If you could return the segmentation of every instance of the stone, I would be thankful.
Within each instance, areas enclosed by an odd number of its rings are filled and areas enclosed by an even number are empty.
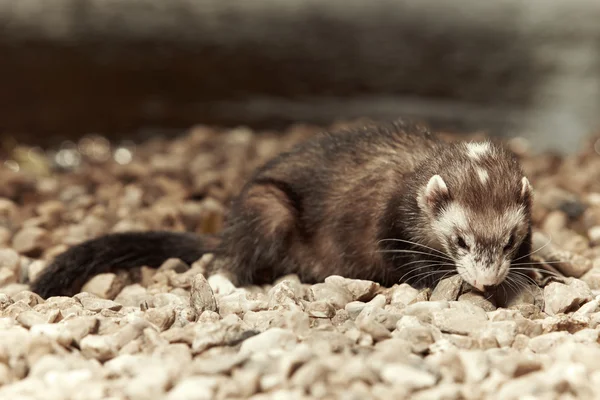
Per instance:
[[[290,382],[293,387],[299,387],[305,390],[310,390],[311,386],[318,382],[326,380],[329,372],[328,368],[323,363],[318,360],[311,360],[300,366],[291,377]]]
[[[56,296],[48,298],[45,302],[35,305],[33,309],[44,314],[56,310],[60,310],[64,319],[71,315],[80,315],[83,311],[83,307],[81,303],[73,298],[64,296]]]
[[[360,320],[357,324],[360,329],[371,336],[375,342],[381,341],[392,337],[391,332],[382,324],[378,322],[373,318],[369,317]]]
[[[489,361],[486,352],[479,350],[467,350],[458,352],[458,357],[462,365],[464,373],[464,382],[472,384],[477,384],[483,381],[488,376],[490,369]]]
[[[430,297],[430,301],[441,301],[439,300],[453,301],[457,300],[462,287],[463,281],[459,274],[448,278],[443,279],[437,284],[432,293]]]
[[[599,311],[600,307],[600,300],[597,298],[584,304],[576,311],[573,314],[573,316],[588,316]]]
[[[0,311],[4,311],[5,310],[10,306],[16,302],[11,297],[6,294],[2,293],[0,293]],[[30,302],[25,301],[21,301],[21,304],[25,307],[29,309],[31,308],[31,304],[28,303]],[[20,300],[15,300],[18,301]]]
[[[410,398],[416,400],[460,400],[464,399],[463,390],[460,384],[454,383],[443,383],[433,388],[427,389],[420,391]]]
[[[486,297],[484,294],[476,292],[467,292],[459,296],[458,301],[464,302],[468,302],[481,308],[487,311],[492,311],[496,310],[496,305],[494,300],[491,296]]]
[[[62,324],[57,324],[41,323],[32,325],[30,329],[30,333],[34,336],[41,336],[49,338],[55,341],[59,344],[64,347],[69,347],[73,343],[74,339],[72,334],[66,326]]]
[[[304,309],[300,302],[296,287],[293,283],[287,280],[284,280],[279,282],[269,290],[267,295],[268,299],[268,310],[283,309],[289,310],[296,309]]]
[[[585,282],[577,279],[571,278],[567,284],[556,282],[552,282],[544,288],[545,309],[544,310],[547,314],[552,315],[571,312],[576,310],[585,303],[593,299],[593,295],[590,289]]]
[[[234,313],[217,322],[204,324],[200,325],[196,324],[193,329],[194,335],[192,346],[192,351],[196,354],[200,354],[205,351],[216,346],[232,346],[245,341],[253,336],[257,334],[257,332],[243,327],[239,318]]]
[[[83,316],[61,321],[61,323],[70,334],[73,338],[74,343],[80,346],[81,344],[81,340],[88,335],[97,333],[100,323],[99,319],[97,317],[89,316]]]
[[[349,313],[344,309],[340,309],[335,312],[335,314],[331,320],[332,324],[335,326],[341,325],[345,323],[347,321],[351,319]]]
[[[434,313],[441,311],[450,307],[449,301],[428,301],[426,302],[418,302],[407,306],[403,311],[404,315],[409,315],[416,316],[420,320],[425,323],[431,323],[433,318]]]
[[[429,301],[431,294],[432,293],[431,288],[425,288],[419,291],[419,292],[413,301],[413,303],[420,302],[424,302]]]
[[[481,327],[477,334],[480,339],[485,338],[494,338],[500,347],[511,347],[518,332],[517,322],[513,321],[489,321]]]
[[[121,309],[122,305],[114,301],[97,297],[90,295],[88,296],[82,296],[78,297],[84,309],[94,312],[99,312],[106,309],[108,310],[117,311]]]
[[[217,302],[215,298],[213,290],[203,274],[197,274],[193,279],[192,283],[190,300],[192,308],[199,314],[206,310],[217,312],[218,310]]]
[[[22,312],[17,315],[17,321],[26,328],[30,328],[35,325],[47,323],[47,318],[42,314],[38,312],[32,310],[28,310]]]
[[[161,264],[157,271],[173,271],[179,274],[183,273],[189,270],[190,266],[181,260],[177,258],[169,258]]]
[[[141,304],[147,304],[149,307],[154,305],[153,300],[154,302],[153,296],[144,287],[139,284],[133,284],[124,287],[114,299],[114,301],[126,307],[140,307]]]
[[[600,290],[600,257],[594,263],[592,268],[581,277],[581,280],[585,282],[592,290]]]
[[[347,303],[344,308],[344,309],[348,314],[348,316],[352,319],[356,319],[356,318],[362,311],[366,306],[366,303],[358,301],[354,301]]]
[[[0,268],[0,287],[2,287],[12,283],[16,283],[18,279],[16,272],[7,268]]]
[[[151,308],[146,311],[145,316],[146,320],[156,326],[161,332],[164,331],[173,325],[176,315],[173,307],[167,305],[159,308]]]
[[[596,225],[588,229],[587,234],[589,238],[592,245],[593,246],[600,246],[600,225]]]
[[[329,379],[330,382],[345,385],[349,384],[355,381],[361,381],[371,385],[379,381],[376,371],[372,367],[368,365],[360,358],[354,358],[346,361],[338,368],[330,372]]]
[[[380,285],[378,283],[366,280],[350,279],[339,276],[330,276],[325,279],[325,283],[328,284],[338,285],[348,290],[352,296],[353,301],[359,301],[368,302],[375,296],[380,289]]]
[[[566,276],[576,278],[580,278],[588,272],[593,266],[593,262],[588,258],[572,252],[564,251],[554,253],[554,258],[562,262],[553,264],[553,266]]]
[[[11,283],[3,287],[0,287],[0,294],[5,294],[11,296],[13,296],[23,291],[27,291],[30,289],[29,285],[25,284]]]
[[[235,286],[228,277],[221,273],[217,273],[212,275],[208,278],[208,282],[215,295],[226,295],[231,293],[235,290]]]
[[[535,353],[547,353],[560,344],[568,340],[570,336],[568,332],[564,331],[560,331],[558,332],[553,332],[540,335],[530,339],[528,344],[528,348]]]
[[[329,302],[325,301],[316,301],[308,304],[306,308],[306,312],[307,312],[309,316],[316,318],[332,318],[336,313],[334,308]]]
[[[477,306],[462,302],[450,302],[452,307],[436,311],[432,315],[432,324],[439,328],[442,332],[458,334],[473,334],[483,327],[487,321],[487,316],[484,310]]]
[[[20,256],[15,250],[8,248],[0,248],[0,270],[6,269],[12,271],[16,274],[19,270],[20,264]]]
[[[251,306],[251,302],[248,300],[246,292],[241,290],[237,290],[232,293],[219,297],[218,305],[220,316],[226,316],[230,314],[236,314],[241,316],[249,310]]]
[[[391,363],[383,367],[381,371],[381,377],[384,382],[397,386],[401,386],[410,390],[420,390],[434,386],[437,382],[437,377],[431,373],[425,370],[413,367],[407,364],[395,363]]]
[[[232,374],[232,380],[236,383],[237,389],[237,393],[240,397],[244,398],[248,398],[258,392],[260,387],[260,375],[258,371],[245,369],[235,369]]]
[[[112,300],[123,290],[127,282],[123,274],[118,275],[114,273],[102,273],[94,276],[85,283],[80,291],[90,293],[100,298]]]
[[[436,371],[442,381],[457,382],[465,382],[465,372],[463,366],[459,357],[459,353],[458,349],[450,347],[445,351],[433,352],[425,358],[425,364],[428,370],[432,371]]]
[[[263,352],[269,350],[280,350],[287,351],[293,349],[297,343],[297,337],[292,331],[280,328],[271,328],[259,334],[245,340],[242,344],[240,350],[240,355],[246,355],[258,352]]]
[[[314,301],[323,300],[327,301],[336,309],[342,309],[354,299],[352,295],[345,287],[324,283],[318,283],[310,287],[310,292],[311,296]]]
[[[173,292],[169,293],[156,293],[153,297],[152,303],[154,307],[171,306],[175,308],[182,308],[189,307],[191,298],[186,298],[183,296],[178,295]]]
[[[423,323],[415,316],[408,316],[406,315],[397,322],[396,329],[392,334],[393,337],[403,339],[410,343],[412,347],[412,351],[415,353],[422,353],[428,350],[431,345],[435,342],[434,333],[431,326]]]
[[[391,295],[390,304],[403,308],[407,306],[413,302],[416,298],[420,291],[407,284],[403,283],[399,285],[394,285],[391,289]]]
[[[47,267],[47,263],[45,261],[41,260],[35,260],[27,266],[27,275],[29,282],[31,282],[35,281],[40,274]]]
[[[12,241],[12,246],[18,253],[30,256],[38,256],[45,248],[49,246],[51,240],[48,231],[39,227],[28,227],[22,229],[15,234]]]
[[[238,366],[248,359],[248,356],[237,353],[226,352],[214,355],[200,356],[195,358],[190,366],[190,370],[195,374],[224,374],[229,373],[232,371]]]
[[[169,392],[166,397],[166,400],[177,400],[181,399],[198,400],[209,400],[213,399],[217,386],[219,382],[217,378],[208,376],[192,376],[190,377],[186,377],[177,383]]]

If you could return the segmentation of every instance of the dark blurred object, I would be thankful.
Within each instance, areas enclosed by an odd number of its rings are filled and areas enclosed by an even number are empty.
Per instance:
[[[99,131],[109,136],[151,128],[185,128],[196,123],[276,127],[298,121],[321,123],[364,116],[389,119],[401,115],[421,118],[440,128],[487,129],[497,133],[544,133],[544,146],[568,149],[597,126],[600,97],[600,3],[596,0],[497,0],[491,3],[472,0],[441,1],[375,0],[249,0],[232,2],[215,0],[122,1],[76,0],[0,0],[0,133],[37,143]]]

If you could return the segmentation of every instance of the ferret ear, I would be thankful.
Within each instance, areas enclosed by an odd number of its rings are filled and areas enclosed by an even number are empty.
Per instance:
[[[435,213],[450,199],[450,194],[447,185],[441,176],[436,174],[431,177],[426,186],[424,191],[420,197],[419,200],[421,207],[425,208]]]
[[[524,176],[521,181],[521,186],[520,197],[522,201],[527,202],[529,203],[532,199],[533,195],[533,189],[528,179]]]

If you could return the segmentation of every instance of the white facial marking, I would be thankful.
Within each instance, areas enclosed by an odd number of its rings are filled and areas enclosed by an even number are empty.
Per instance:
[[[498,229],[501,231],[508,231],[515,227],[521,222],[525,220],[525,211],[523,207],[519,207],[507,210],[503,214],[499,216],[498,220],[494,221],[495,227],[492,229]]]
[[[456,203],[450,203],[444,210],[438,218],[433,221],[432,225],[435,232],[439,238],[444,238],[453,234],[455,228],[466,229],[468,221],[464,208]]]
[[[472,143],[468,143],[466,144],[468,156],[474,160],[478,160],[482,158],[485,154],[491,151],[491,145],[487,142],[482,142],[478,143],[474,142]]]
[[[487,171],[481,168],[477,168],[477,173],[480,180],[482,184],[484,184],[488,181],[489,177],[489,175]]]

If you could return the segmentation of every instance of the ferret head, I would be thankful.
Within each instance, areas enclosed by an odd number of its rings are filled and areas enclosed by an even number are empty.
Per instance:
[[[501,284],[507,276],[511,265],[529,232],[532,189],[528,179],[524,176],[515,160],[508,153],[487,143],[481,144],[467,144],[462,156],[453,155],[454,164],[447,170],[432,175],[422,187],[417,198],[419,207],[424,211],[433,236],[431,244],[440,249],[454,261],[457,271],[465,281],[481,291]]]

